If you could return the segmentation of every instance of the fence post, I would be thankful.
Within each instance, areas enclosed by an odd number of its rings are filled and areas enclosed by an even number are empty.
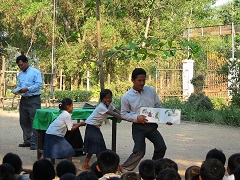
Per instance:
[[[182,77],[183,91],[183,98],[186,99],[194,92],[194,88],[192,84],[191,85],[191,80],[193,77],[193,68],[194,60],[186,59],[182,61],[183,65]]]

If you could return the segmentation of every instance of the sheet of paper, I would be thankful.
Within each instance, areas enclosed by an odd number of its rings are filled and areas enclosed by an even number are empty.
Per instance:
[[[160,123],[164,123],[169,122],[176,124],[180,124],[181,112],[181,110],[179,109],[175,109],[159,108],[141,107],[140,112],[140,114],[146,116],[148,120],[148,122]]]

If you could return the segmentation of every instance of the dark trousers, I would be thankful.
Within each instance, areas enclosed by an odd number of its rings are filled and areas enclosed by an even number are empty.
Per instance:
[[[149,123],[145,124],[133,123],[132,126],[132,137],[134,141],[134,146],[132,154],[129,157],[122,165],[122,168],[127,170],[130,171],[134,170],[140,161],[144,156],[146,151],[146,147],[145,138],[146,138],[152,142],[154,146],[154,150],[152,159],[155,160],[163,158],[167,149],[163,138],[159,131],[157,130],[158,126],[156,123]]]
[[[32,128],[34,116],[35,116],[36,109],[40,109],[41,107],[41,101],[40,94],[39,96],[35,96],[31,98],[26,98],[22,97],[20,101],[19,114],[20,112],[20,125],[22,129],[23,133],[23,139],[24,143],[30,143],[32,147],[37,145],[37,130],[33,128]]]

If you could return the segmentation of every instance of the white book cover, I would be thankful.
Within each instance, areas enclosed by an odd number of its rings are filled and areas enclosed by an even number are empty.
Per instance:
[[[148,120],[148,122],[161,123],[165,123],[170,122],[176,124],[180,124],[181,112],[181,110],[179,109],[175,109],[159,108],[141,107],[140,110],[140,114],[146,116]]]

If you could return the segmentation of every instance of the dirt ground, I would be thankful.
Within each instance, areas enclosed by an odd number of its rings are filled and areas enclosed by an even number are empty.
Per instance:
[[[165,157],[172,159],[179,165],[179,172],[183,178],[186,168],[192,165],[200,165],[205,158],[206,153],[213,148],[221,149],[225,154],[227,159],[232,154],[240,151],[240,144],[238,140],[240,139],[240,128],[207,124],[183,122],[178,125],[168,126],[164,124],[159,124],[159,130],[164,138],[168,149],[167,150]],[[19,114],[15,111],[4,111],[0,108],[0,163],[2,162],[2,158],[6,153],[11,152],[18,154],[21,158],[23,162],[23,167],[31,169],[33,164],[37,159],[37,155],[36,151],[32,151],[27,148],[21,148],[17,145],[22,142],[22,132],[19,123]],[[121,163],[125,161],[131,153],[133,146],[133,142],[131,136],[131,123],[127,122],[122,122],[117,124],[117,152],[121,159]],[[111,124],[104,124],[101,128],[103,134],[108,148],[111,149]],[[153,150],[152,144],[147,139],[146,141],[147,147],[146,154],[143,159],[151,159]],[[72,158],[77,168],[80,168],[83,162],[84,156]],[[81,127],[80,131],[83,137],[84,135],[85,127]],[[91,161],[93,163],[96,159],[94,156]],[[137,167],[134,171],[138,171]],[[56,165],[57,163],[61,160],[57,160]]]

